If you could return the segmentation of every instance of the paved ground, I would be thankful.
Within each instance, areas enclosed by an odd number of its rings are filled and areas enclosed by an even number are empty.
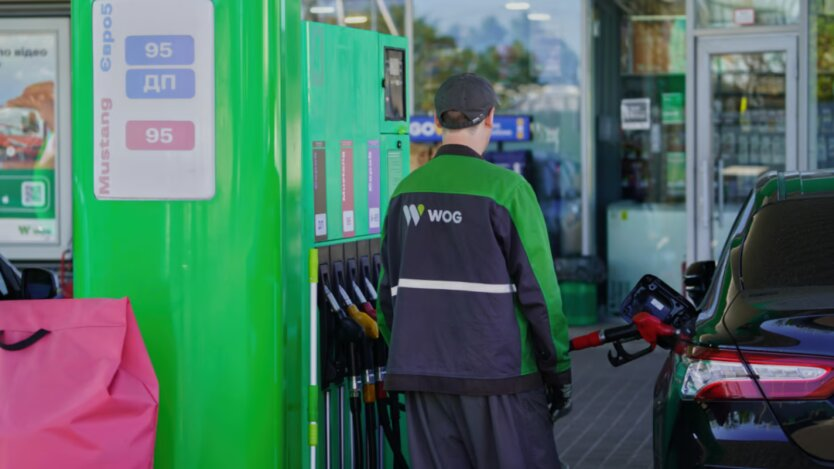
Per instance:
[[[660,349],[647,356],[617,368],[610,366],[606,356],[611,347],[607,346],[574,353],[572,357],[574,398],[572,412],[556,423],[555,435],[560,458],[573,469],[605,469],[652,468],[651,413],[652,393],[656,377],[666,357],[666,352]],[[572,337],[586,333],[594,328],[575,328],[570,330]],[[623,324],[615,321],[608,326]]]

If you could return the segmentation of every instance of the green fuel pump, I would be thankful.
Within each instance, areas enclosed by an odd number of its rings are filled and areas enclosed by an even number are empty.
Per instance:
[[[77,297],[129,297],[160,382],[160,408],[155,467],[325,467],[324,428],[314,422],[326,405],[321,388],[309,387],[311,373],[323,374],[325,356],[312,357],[313,339],[328,339],[311,318],[311,287],[326,281],[337,292],[335,266],[340,266],[345,291],[369,281],[379,250],[378,237],[390,193],[409,170],[406,40],[365,31],[301,22],[300,2],[288,0],[73,0],[73,153],[75,284]],[[319,311],[328,304],[318,298]]]
[[[366,303],[359,285],[375,284],[380,252],[379,238],[390,194],[409,170],[408,87],[405,68],[408,61],[407,41],[403,38],[315,23],[303,23],[304,117],[304,174],[308,175],[305,212],[312,231],[304,244],[316,250],[319,262],[319,283],[341,299],[345,308],[354,310],[353,318],[365,327],[367,338],[365,344],[347,343],[340,339],[346,332],[334,315],[327,310],[328,295],[320,294],[319,305],[323,308],[319,316],[322,396],[320,410],[325,419],[322,451],[317,454],[326,467],[392,467],[399,450],[382,457],[384,445],[377,435],[383,434],[377,422],[389,422],[386,418],[377,419],[374,410],[375,369],[374,354],[355,351],[383,347],[367,323],[372,318],[364,313],[360,316],[356,307]],[[363,376],[366,404],[364,416],[357,410],[359,391],[364,386],[356,372],[361,368],[368,370]],[[351,401],[352,413],[343,403]],[[360,366],[355,360],[359,355],[364,362]],[[387,411],[387,407],[379,406],[380,412]]]

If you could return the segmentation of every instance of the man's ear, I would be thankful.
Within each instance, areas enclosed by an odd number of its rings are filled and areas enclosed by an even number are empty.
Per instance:
[[[441,125],[437,115],[435,115],[434,118],[435,127],[439,129],[441,128]]]
[[[495,108],[492,108],[488,114],[484,122],[486,127],[492,129],[494,126],[494,124]]]

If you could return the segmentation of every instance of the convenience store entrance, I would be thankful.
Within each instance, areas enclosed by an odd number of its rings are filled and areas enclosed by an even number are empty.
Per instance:
[[[753,36],[710,36],[696,38],[695,109],[695,171],[688,172],[694,183],[695,204],[690,204],[689,215],[694,236],[697,259],[714,259],[718,257],[736,214],[760,175],[770,170],[798,170],[798,83],[799,79],[798,36],[791,34]]]

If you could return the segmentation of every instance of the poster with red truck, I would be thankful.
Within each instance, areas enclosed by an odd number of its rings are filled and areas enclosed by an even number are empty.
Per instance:
[[[54,242],[57,238],[55,183],[57,154],[56,125],[56,86],[58,62],[57,51],[57,35],[53,32],[0,31],[0,243],[31,244]]]

